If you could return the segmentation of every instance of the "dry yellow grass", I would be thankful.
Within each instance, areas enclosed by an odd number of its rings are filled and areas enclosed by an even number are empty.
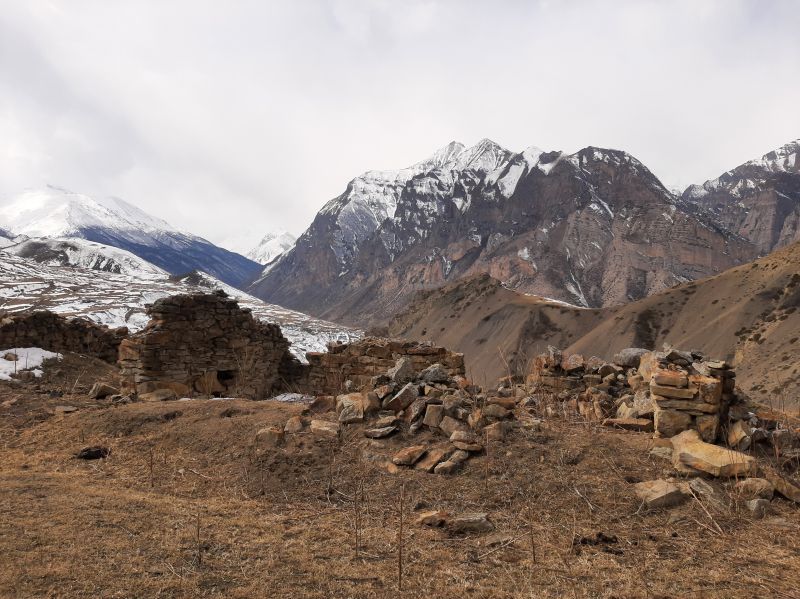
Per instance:
[[[800,574],[800,515],[795,504],[776,499],[773,514],[757,522],[735,504],[729,509],[691,501],[673,509],[645,513],[634,496],[630,482],[672,475],[668,462],[647,456],[651,441],[646,435],[607,430],[578,423],[547,421],[542,432],[516,432],[506,443],[493,446],[487,485],[484,457],[473,458],[462,473],[450,478],[407,470],[392,476],[381,467],[380,458],[411,442],[409,437],[369,442],[356,426],[335,447],[305,432],[288,437],[281,449],[258,447],[254,432],[268,424],[281,424],[301,406],[262,402],[192,401],[103,407],[79,398],[24,397],[28,410],[44,412],[56,402],[82,406],[78,413],[31,420],[10,417],[10,408],[4,408],[0,463],[0,596],[7,597],[481,597],[797,597]],[[454,513],[486,510],[496,526],[496,533],[458,537],[414,525],[414,510],[441,509]],[[403,592],[397,592],[398,494],[402,481],[407,486]],[[71,456],[82,447],[101,443],[113,448],[109,459],[85,462]],[[362,483],[366,494],[359,513],[361,528],[359,557],[355,553],[355,491]],[[596,539],[599,532],[618,541],[574,545],[574,539]]]

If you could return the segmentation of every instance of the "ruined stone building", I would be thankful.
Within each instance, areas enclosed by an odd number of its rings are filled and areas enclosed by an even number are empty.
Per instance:
[[[148,393],[160,389],[170,389],[180,396],[203,395],[244,397],[254,399],[262,399],[286,387],[282,374],[283,368],[289,373],[300,366],[288,351],[290,345],[278,325],[261,322],[222,292],[211,294],[176,295],[158,300],[146,310],[151,320],[145,329],[122,342],[118,351],[124,389],[128,392]]]

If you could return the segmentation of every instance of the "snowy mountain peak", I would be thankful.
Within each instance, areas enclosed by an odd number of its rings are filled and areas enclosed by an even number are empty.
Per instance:
[[[285,231],[269,232],[264,236],[258,245],[246,254],[248,258],[263,265],[267,265],[294,246],[297,237],[290,233]]]
[[[481,171],[490,172],[496,169],[506,162],[513,154],[495,142],[485,137],[475,145],[462,151],[457,158],[455,170],[470,169]]]
[[[145,231],[176,231],[165,221],[153,217],[132,205],[118,198],[105,198],[101,200],[53,186],[48,186],[42,189],[27,190],[14,198],[0,208],[0,225],[18,235],[26,235],[32,237],[63,237],[75,235],[82,230],[94,228]]]
[[[466,147],[463,143],[456,141],[451,141],[450,143],[436,151],[433,155],[426,159],[412,165],[411,169],[424,171],[437,169],[448,168],[456,162],[459,155],[464,151]]]
[[[759,159],[750,161],[745,165],[759,166],[770,172],[800,172],[800,162],[797,157],[800,150],[800,139],[799,139],[783,145],[783,146],[764,155]]]

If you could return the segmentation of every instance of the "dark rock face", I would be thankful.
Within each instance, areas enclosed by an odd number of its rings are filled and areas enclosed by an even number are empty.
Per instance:
[[[796,140],[755,160],[743,164],[702,185],[692,185],[683,193],[683,199],[710,213],[721,226],[751,241],[762,255],[800,240],[800,162],[797,155],[800,151],[800,140]]]
[[[362,325],[381,321],[404,306],[411,294],[465,277],[486,272],[511,288],[580,305],[596,307],[627,303],[686,280],[712,275],[754,257],[757,251],[751,243],[722,229],[694,205],[675,198],[645,166],[625,152],[588,147],[572,155],[530,149],[514,155],[486,139],[471,149],[452,143],[427,160],[400,171],[369,172],[351,181],[344,193],[327,204],[290,252],[268,267],[249,291],[265,300],[335,320]]]

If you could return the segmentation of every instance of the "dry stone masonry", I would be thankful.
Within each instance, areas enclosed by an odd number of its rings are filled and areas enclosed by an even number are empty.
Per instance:
[[[25,347],[37,347],[56,352],[71,352],[91,356],[113,364],[117,358],[117,349],[120,343],[129,333],[127,328],[110,329],[83,319],[68,319],[49,311],[35,311],[13,314],[0,314],[0,348]]]
[[[284,388],[283,372],[295,372],[299,366],[288,351],[290,344],[284,337],[278,325],[264,323],[254,318],[249,310],[241,308],[235,300],[229,299],[222,291],[214,294],[177,295],[158,300],[146,310],[151,320],[145,329],[125,340],[119,347],[119,360],[125,392],[148,393],[170,391],[179,396],[193,394],[244,397],[254,399],[262,399]]]

